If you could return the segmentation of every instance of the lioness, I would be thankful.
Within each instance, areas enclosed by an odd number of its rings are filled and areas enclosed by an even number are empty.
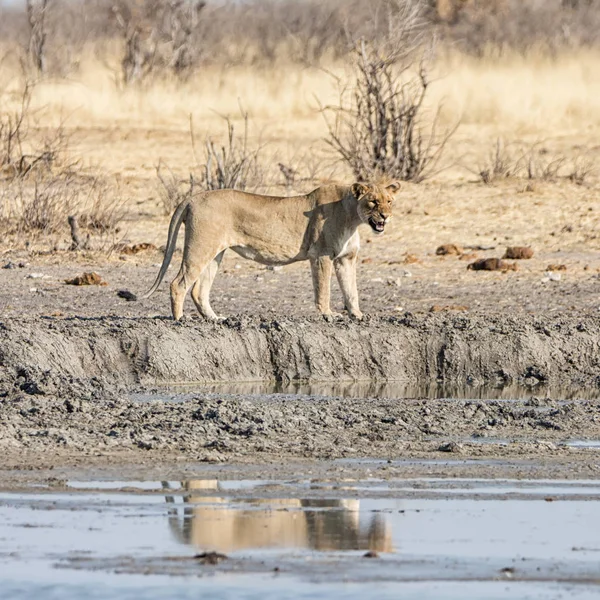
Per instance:
[[[309,259],[311,266],[316,308],[327,320],[333,316],[330,307],[330,282],[333,265],[350,316],[361,320],[356,280],[356,263],[360,242],[357,227],[362,223],[368,224],[376,234],[382,234],[391,216],[393,196],[401,186],[397,181],[384,186],[372,184],[355,183],[350,186],[327,185],[316,189],[306,195],[290,197],[274,197],[251,194],[229,189],[200,193],[178,205],[171,220],[163,263],[152,287],[142,298],[147,298],[156,290],[164,277],[175,249],[177,236],[181,223],[185,223],[185,241],[181,268],[170,286],[172,315],[177,321],[182,317],[185,294],[192,287],[191,295],[200,314],[211,321],[220,319],[210,306],[209,292],[225,251],[228,247],[241,256],[268,265],[282,265]]]

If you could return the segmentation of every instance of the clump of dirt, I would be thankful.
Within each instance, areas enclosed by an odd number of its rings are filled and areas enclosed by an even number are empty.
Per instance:
[[[81,286],[90,285],[107,286],[107,282],[103,280],[101,276],[95,272],[84,272],[83,274],[75,277],[71,279],[66,279],[65,283],[69,285]]]
[[[436,255],[460,255],[464,253],[462,247],[455,244],[444,244],[439,246],[436,250]]]
[[[429,311],[433,313],[438,312],[447,312],[456,311],[463,312],[468,311],[468,307],[464,305],[432,305]]]
[[[412,254],[407,254],[404,258],[402,262],[404,263],[402,264],[417,264],[421,262],[421,261],[416,255]]]
[[[129,245],[121,245],[116,248],[120,254],[127,255],[133,255],[138,254],[142,252],[153,251],[157,251],[158,249],[154,244],[145,242]]]
[[[124,299],[129,302],[133,301],[137,301],[137,295],[133,293],[128,290],[118,290],[117,292],[117,296]]]
[[[477,271],[481,270],[490,271],[499,271],[506,272],[511,270],[516,272],[518,268],[516,263],[510,263],[498,258],[483,258],[475,261],[467,266],[467,270],[473,270]]]
[[[542,444],[553,456],[570,451],[558,445],[563,439],[600,438],[600,424],[596,418],[600,407],[599,400],[567,401],[535,399],[507,401],[476,400],[296,397],[272,395],[189,394],[180,401],[166,402],[155,396],[153,402],[141,402],[122,397],[64,402],[61,397],[22,396],[0,403],[0,449],[5,457],[31,456],[44,453],[53,461],[62,455],[79,455],[98,452],[113,456],[144,455],[150,460],[186,455],[196,461],[229,462],[245,457],[265,460],[291,457],[332,459],[350,456],[388,457],[393,456],[412,456],[421,452],[473,455],[486,452],[506,455],[530,452],[535,444]],[[493,448],[478,442],[480,437],[489,437],[511,440],[511,444]]]
[[[566,271],[567,269],[566,265],[562,264],[549,264],[546,269],[547,272],[553,272]]]
[[[515,259],[519,260],[526,259],[530,259],[533,257],[534,253],[533,249],[529,247],[519,246],[515,246],[511,247],[507,247],[504,256],[501,258],[508,259]]]

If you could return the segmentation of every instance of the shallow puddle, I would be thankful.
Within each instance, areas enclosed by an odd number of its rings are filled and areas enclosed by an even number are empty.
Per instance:
[[[70,492],[0,493],[0,589],[2,598],[185,598],[366,598],[434,598],[438,599],[499,598],[597,598],[600,593],[600,545],[595,525],[600,521],[600,481],[541,481],[421,478],[384,481],[374,480],[341,482],[228,480],[150,481],[69,481]],[[194,556],[214,550],[227,556],[213,564]],[[368,550],[378,557],[363,557]]]
[[[406,398],[456,399],[479,400],[511,400],[528,399],[533,396],[561,398],[566,401],[595,399],[600,398],[600,390],[593,388],[551,388],[541,384],[530,386],[514,384],[504,385],[453,385],[430,383],[422,385],[410,385],[401,381],[384,381],[369,380],[365,381],[327,381],[317,382],[290,381],[286,382],[262,381],[183,384],[174,383],[158,387],[156,393],[142,393],[132,394],[131,398],[139,401],[164,400],[177,402],[187,399],[187,394],[211,394],[252,396],[285,395],[291,396],[320,397],[381,398],[387,399]]]

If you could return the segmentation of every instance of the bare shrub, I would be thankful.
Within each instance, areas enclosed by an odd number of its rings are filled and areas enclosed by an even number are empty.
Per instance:
[[[477,172],[483,183],[490,184],[498,179],[509,177],[516,174],[519,158],[514,157],[514,150],[504,142],[501,138],[497,138],[494,147],[490,152],[486,161],[478,167]]]
[[[77,160],[71,160],[68,146],[69,140],[62,124],[53,128],[48,128],[43,136],[33,131],[30,105],[32,85],[26,81],[21,92],[19,107],[14,111],[6,110],[0,95],[0,226],[4,231],[29,235],[54,234],[67,228],[69,216],[78,216],[80,225],[94,234],[102,236],[115,231],[123,216],[123,202],[119,194],[106,180],[83,169]]]
[[[218,145],[210,138],[206,138],[204,146],[204,161],[201,167],[201,176],[198,183],[205,190],[226,189],[234,189],[245,190],[249,188],[255,188],[259,185],[261,177],[260,157],[262,146],[250,147],[248,139],[248,113],[242,113],[243,119],[243,132],[240,138],[236,135],[235,126],[229,117],[223,117],[227,127],[227,135],[225,143]],[[190,121],[190,128],[194,152],[196,155],[193,127]]]
[[[423,43],[424,25],[422,14],[423,3],[407,1],[393,3],[395,10],[389,12],[390,33],[375,44],[360,40],[355,47],[353,66],[353,81],[341,87],[339,105],[325,107],[324,112],[334,117],[327,119],[328,133],[326,141],[350,168],[357,180],[375,179],[382,176],[409,181],[420,182],[435,171],[449,137],[456,131],[456,126],[439,133],[440,105],[431,113],[426,107],[425,101],[431,84],[430,74],[433,51],[432,41],[424,51],[419,49]]]
[[[121,80],[125,85],[141,81],[154,73],[169,72],[181,77],[188,75],[197,64],[202,51],[202,38],[197,35],[201,12],[207,4],[202,0],[191,2],[156,0],[147,3],[130,0],[122,0],[113,6],[113,15],[124,39],[124,53],[121,63]]]
[[[172,170],[161,159],[156,168],[157,176],[161,185],[159,188],[159,193],[163,206],[164,214],[168,215],[172,213],[178,205],[182,202],[193,187],[193,177],[190,173],[189,185],[189,189],[184,189],[185,181],[176,177]]]
[[[556,181],[561,178],[565,178],[581,186],[594,171],[594,162],[584,155],[579,155],[572,159],[563,154],[550,151],[539,143],[527,144],[520,142],[506,144],[502,139],[498,138],[489,154],[488,160],[474,171],[484,184],[491,184],[499,179],[512,178],[545,181]]]
[[[32,63],[40,74],[46,73],[47,69],[46,46],[47,37],[48,33],[46,23],[46,16],[51,0],[40,0],[36,2],[33,0],[27,0],[26,5],[27,18],[29,26],[29,36],[28,53]]]
[[[584,185],[590,176],[596,172],[596,168],[595,161],[588,156],[584,155],[578,155],[573,161],[569,172],[568,172],[567,177],[571,182],[577,185]]]

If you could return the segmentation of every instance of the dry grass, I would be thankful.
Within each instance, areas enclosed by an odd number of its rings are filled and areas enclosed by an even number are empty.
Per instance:
[[[68,133],[72,150],[82,166],[109,180],[119,179],[118,191],[106,192],[128,198],[127,210],[134,216],[126,228],[131,240],[163,243],[165,211],[155,171],[160,161],[171,168],[174,180],[189,182],[189,175],[197,166],[190,142],[189,121],[191,114],[198,141],[210,137],[218,144],[227,138],[222,116],[227,115],[241,132],[240,102],[249,115],[249,146],[268,143],[262,158],[265,175],[264,193],[302,193],[327,180],[347,180],[353,176],[327,149],[324,139],[328,131],[318,105],[336,102],[338,89],[330,72],[345,78],[350,72],[341,62],[331,63],[326,70],[291,65],[277,68],[205,67],[201,75],[190,77],[186,82],[164,79],[120,91],[115,85],[112,70],[90,57],[83,61],[78,79],[46,79],[34,87],[31,106],[35,118],[30,134],[39,141],[62,123]],[[441,125],[450,124],[461,118],[461,125],[448,146],[448,153],[458,161],[481,167],[497,138],[531,147],[542,140],[550,156],[563,156],[569,161],[561,171],[560,187],[595,180],[594,164],[600,155],[597,141],[600,130],[600,51],[582,50],[550,58],[533,52],[526,56],[484,56],[481,60],[451,52],[437,58],[430,108],[442,101]],[[5,91],[3,98],[11,112],[19,105],[20,72],[8,63],[0,63],[0,79]],[[440,187],[430,200],[438,203],[445,196],[449,180],[455,182],[472,178],[464,169],[456,167],[435,177],[431,185]],[[407,204],[432,190],[405,194]],[[454,208],[447,203],[441,205],[448,221]]]

